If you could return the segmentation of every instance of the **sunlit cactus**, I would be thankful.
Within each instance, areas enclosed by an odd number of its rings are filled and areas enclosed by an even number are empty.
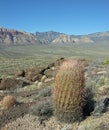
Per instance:
[[[84,65],[82,61],[78,60],[68,60],[64,62],[63,63],[60,67],[58,72],[56,76],[54,92],[54,97],[55,109],[55,113],[58,119],[60,120],[69,122],[79,120],[82,118],[83,112],[83,107],[85,104],[85,100],[86,94],[85,87],[84,70]]]

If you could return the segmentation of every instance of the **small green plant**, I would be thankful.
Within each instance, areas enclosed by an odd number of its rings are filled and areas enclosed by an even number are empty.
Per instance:
[[[10,108],[16,104],[16,98],[14,96],[8,95],[4,97],[2,102],[2,106],[4,110],[6,110]]]
[[[109,65],[109,60],[105,60],[104,63],[105,65]]]
[[[64,64],[61,65],[56,77],[55,83],[54,94],[55,109],[55,113],[57,117],[57,119],[62,120],[60,121],[65,121],[69,122],[79,120],[81,120],[83,115],[83,108],[85,104],[86,100],[85,102],[86,92],[85,87],[84,70],[84,65],[82,61],[78,60],[68,60],[62,63]]]

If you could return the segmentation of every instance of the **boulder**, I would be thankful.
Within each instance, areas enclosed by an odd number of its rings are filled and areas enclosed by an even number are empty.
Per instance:
[[[45,83],[54,81],[55,78],[53,77],[51,78],[49,78],[45,79]]]
[[[105,71],[101,71],[96,73],[99,75],[107,74],[107,72]]]
[[[102,95],[107,95],[105,94],[109,93],[109,85],[105,85],[98,88],[98,93]]]
[[[47,79],[46,75],[43,75],[41,79],[42,84],[44,81],[45,83],[46,78]]]
[[[55,66],[55,63],[52,63],[48,65],[48,69],[50,69],[50,68]]]
[[[14,89],[23,87],[30,84],[30,83],[22,80],[9,77],[5,78],[4,77],[1,81],[0,86],[0,90],[10,89]]]
[[[42,82],[38,82],[37,86],[38,88],[38,89],[42,87]]]
[[[27,71],[26,78],[27,79],[34,82],[35,81],[41,79],[41,78],[43,74],[43,69],[45,68],[39,67],[34,67],[36,68],[32,68]]]
[[[47,78],[55,77],[57,72],[56,71],[51,69],[46,69],[48,70],[45,70],[44,74],[45,74]]]
[[[38,74],[32,78],[33,83],[34,82],[38,80],[39,82],[41,80],[42,76],[42,74]]]
[[[54,64],[55,67],[56,65],[56,67],[61,65],[63,62],[64,60],[65,62],[65,58],[61,57],[62,58],[57,59]]]
[[[17,72],[16,77],[25,77],[25,71],[23,70],[21,70]]]

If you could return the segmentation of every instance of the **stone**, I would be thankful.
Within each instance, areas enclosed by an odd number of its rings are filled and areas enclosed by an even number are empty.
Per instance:
[[[22,80],[9,77],[5,78],[3,78],[0,85],[0,90],[10,89],[14,89],[23,87],[30,84],[30,83]]]
[[[46,78],[47,79],[46,75],[43,75],[41,79],[41,82],[45,82]]]
[[[17,72],[16,77],[24,77],[25,75],[25,71],[23,70],[21,70]]]
[[[55,61],[55,65],[56,67],[61,65],[63,62],[64,60],[65,62],[65,58],[62,57],[60,58]]]
[[[99,75],[102,75],[108,73],[105,71],[101,71],[96,73]]]
[[[50,78],[47,78],[45,81],[45,83],[50,82],[54,80],[54,77]]]
[[[109,89],[109,85],[105,85],[98,88],[98,93],[103,95],[108,93]]]
[[[46,69],[48,70],[45,70],[44,74],[45,74],[47,78],[55,77],[56,75],[56,71],[55,71],[51,69]]]
[[[33,83],[38,84],[39,81],[37,80]]]
[[[42,82],[38,82],[38,88],[42,87]]]
[[[33,83],[34,82],[38,80],[39,82],[41,80],[42,76],[42,74],[38,74],[32,78]]]
[[[27,79],[34,82],[35,81],[41,79],[42,75],[43,68],[41,67],[37,67],[29,69],[26,75],[26,79]]]

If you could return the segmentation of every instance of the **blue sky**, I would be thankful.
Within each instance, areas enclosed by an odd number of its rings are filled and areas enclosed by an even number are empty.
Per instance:
[[[89,34],[89,33],[105,31],[109,31],[109,0],[0,0],[0,26],[19,30],[23,30],[27,32],[33,32],[33,33],[37,31],[41,32],[48,31],[56,31],[65,33],[70,34]]]

